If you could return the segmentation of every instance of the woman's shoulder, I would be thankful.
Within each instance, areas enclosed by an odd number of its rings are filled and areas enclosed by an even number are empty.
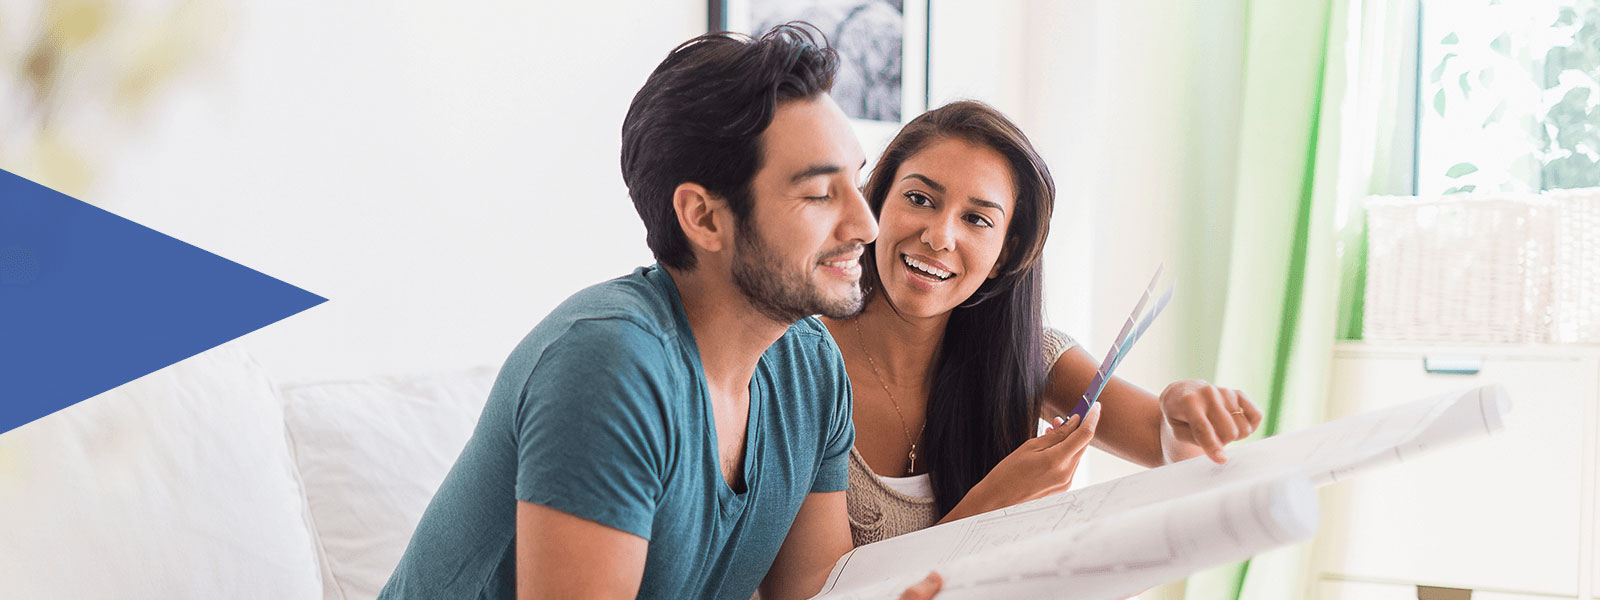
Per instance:
[[[1043,355],[1045,359],[1045,365],[1047,370],[1056,363],[1059,358],[1068,350],[1078,344],[1071,336],[1061,330],[1050,327],[1045,327],[1042,334],[1043,346]]]

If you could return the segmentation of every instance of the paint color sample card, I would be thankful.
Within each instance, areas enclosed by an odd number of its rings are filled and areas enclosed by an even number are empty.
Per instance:
[[[1148,313],[1141,316],[1164,270],[1164,264],[1157,269],[1106,355],[1087,389],[1072,413],[1081,417],[1085,415],[1103,390],[1111,375],[1132,347],[1148,328],[1157,315],[1161,313],[1170,301],[1175,291],[1175,281],[1171,282]]]

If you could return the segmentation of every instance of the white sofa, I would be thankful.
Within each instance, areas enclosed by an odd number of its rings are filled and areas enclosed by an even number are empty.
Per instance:
[[[0,598],[131,599],[228,598],[357,600],[374,598],[398,560],[424,508],[472,431],[495,374],[492,366],[440,375],[289,385],[275,384],[261,366],[240,350],[224,345],[0,436]]]

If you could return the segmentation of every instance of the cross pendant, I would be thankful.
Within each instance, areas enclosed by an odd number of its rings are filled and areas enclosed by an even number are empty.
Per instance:
[[[914,473],[915,467],[915,462],[917,455],[914,443],[911,447],[908,455],[909,463],[907,471],[907,475]]]

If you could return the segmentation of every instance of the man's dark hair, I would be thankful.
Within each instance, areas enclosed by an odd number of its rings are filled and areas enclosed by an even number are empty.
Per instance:
[[[696,260],[674,212],[673,195],[677,185],[693,181],[727,202],[737,221],[747,218],[751,204],[750,183],[761,164],[760,134],[768,127],[779,103],[794,99],[811,99],[829,91],[838,68],[838,57],[814,26],[798,22],[777,26],[757,40],[741,34],[723,32],[701,35],[675,48],[652,73],[632,101],[622,128],[621,169],[633,202],[647,230],[647,243],[659,263],[677,269],[693,269]]]

